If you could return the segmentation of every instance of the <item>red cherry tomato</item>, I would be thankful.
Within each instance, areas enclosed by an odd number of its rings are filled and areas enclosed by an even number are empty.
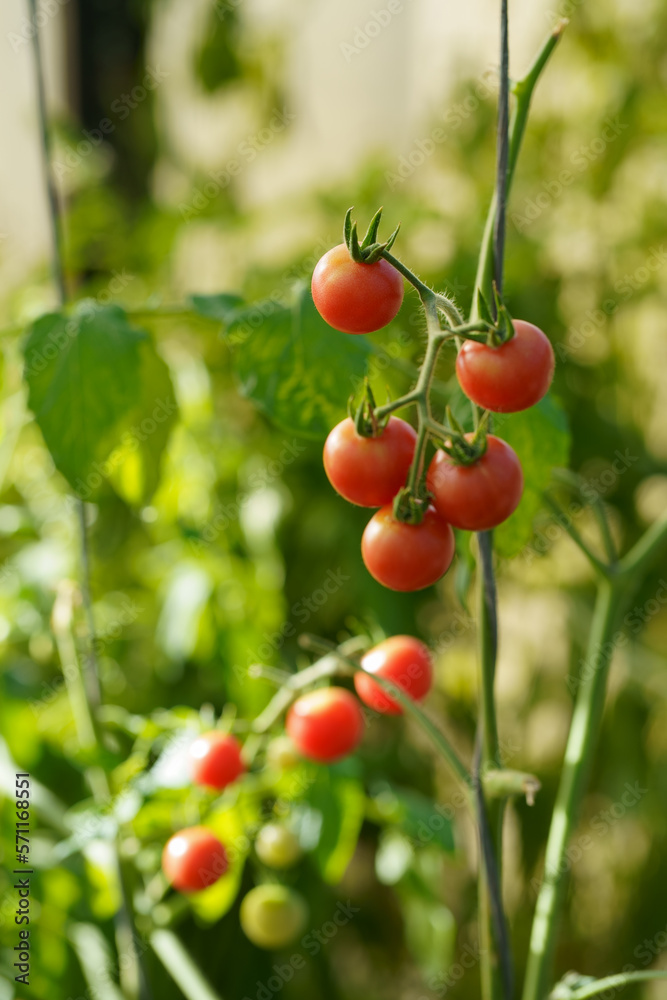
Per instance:
[[[353,260],[345,244],[340,244],[326,253],[316,265],[312,279],[312,293],[315,306],[324,320],[331,326],[340,331],[353,334],[369,333],[380,329],[388,324],[398,313],[403,299],[403,279],[399,272],[383,259],[371,264],[361,263]]]
[[[444,521],[432,506],[428,508],[422,522],[417,525],[407,524],[394,519],[392,505],[386,505],[374,514],[363,533],[361,549],[363,560],[371,575],[384,586],[397,591],[412,591],[422,589],[436,582],[449,569],[454,553],[454,536],[450,525]]]
[[[236,780],[246,769],[241,757],[241,746],[233,736],[217,731],[212,731],[203,734],[192,743],[189,751],[192,762],[192,779],[194,783],[221,790]]]
[[[162,867],[165,875],[177,890],[186,893],[199,891],[215,883],[228,870],[228,860],[224,846],[210,830],[202,826],[194,826],[180,831],[170,838],[164,848],[162,856]]]
[[[422,642],[410,636],[398,635],[381,642],[364,655],[361,662],[364,669],[393,683],[415,701],[420,701],[427,695],[432,685],[433,671],[429,650]],[[355,687],[361,700],[375,711],[387,714],[402,714],[403,710],[402,706],[382,689],[368,674],[357,672],[354,677]]]
[[[446,452],[438,450],[431,462],[427,476],[427,487],[433,496],[433,504],[440,515],[455,527],[473,531],[481,531],[493,528],[500,524],[512,514],[520,502],[523,490],[523,474],[518,456],[507,443],[492,435],[488,435],[486,452],[475,462],[469,466],[456,465]]]
[[[390,502],[405,483],[415,450],[416,433],[409,423],[391,416],[384,430],[378,437],[363,437],[357,433],[353,420],[346,418],[331,431],[325,443],[323,457],[325,471],[334,489],[349,502],[366,507],[379,507]]]
[[[511,413],[527,409],[539,401],[547,392],[553,377],[555,362],[554,352],[548,339],[540,329],[526,321],[514,320],[515,336],[500,346],[495,347],[469,340],[465,341],[457,357],[456,369],[459,382],[466,395],[479,406],[497,413]]]
[[[287,716],[286,729],[293,743],[304,757],[319,762],[329,763],[339,760],[356,749],[362,739],[364,723],[360,706],[352,694],[343,688],[331,687],[314,690],[304,695],[293,703]]]

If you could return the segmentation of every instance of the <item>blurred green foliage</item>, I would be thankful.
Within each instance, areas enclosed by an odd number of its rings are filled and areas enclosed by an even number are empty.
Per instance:
[[[334,496],[321,469],[320,443],[299,435],[299,394],[324,384],[319,434],[338,418],[367,363],[378,397],[405,389],[423,348],[416,297],[409,294],[395,325],[350,350],[349,377],[336,386],[327,354],[306,358],[288,394],[281,376],[283,419],[273,424],[253,405],[258,381],[281,371],[265,325],[245,336],[254,303],[271,299],[277,326],[291,309],[292,284],[305,281],[326,240],[336,240],[349,203],[364,222],[383,203],[388,224],[403,220],[396,253],[468,307],[477,249],[492,183],[494,102],[476,99],[476,106],[428,160],[395,185],[396,151],[377,152],[343,183],[295,193],[279,218],[251,207],[234,177],[188,219],[178,207],[192,204],[206,178],[189,175],[187,193],[176,201],[147,195],[149,169],[166,171],[176,158],[148,100],[109,160],[95,153],[69,179],[66,270],[78,297],[101,297],[116,274],[129,275],[116,299],[128,309],[131,327],[148,331],[152,369],[167,368],[179,410],[170,434],[121,451],[92,497],[91,555],[103,699],[104,763],[111,771],[113,800],[100,820],[84,775],[97,762],[79,748],[51,619],[55,594],[80,572],[77,518],[60,471],[78,478],[79,469],[50,457],[21,385],[23,335],[4,335],[0,457],[1,792],[12,795],[14,769],[30,771],[35,795],[32,835],[34,944],[32,986],[16,991],[13,984],[13,803],[4,797],[0,913],[2,996],[53,1000],[90,996],[80,952],[113,941],[118,889],[104,841],[117,827],[148,915],[169,922],[225,1000],[250,999],[289,956],[258,952],[238,929],[238,895],[267,876],[251,850],[252,831],[283,802],[308,849],[304,863],[286,877],[309,900],[311,928],[324,928],[342,900],[359,910],[324,946],[303,948],[307,967],[277,992],[286,999],[478,997],[476,965],[459,980],[448,980],[447,960],[475,952],[474,844],[448,778],[410,722],[372,719],[361,754],[335,768],[274,772],[259,748],[252,779],[215,800],[171,777],[168,751],[173,734],[205,727],[230,706],[246,721],[266,704],[273,686],[246,673],[254,662],[293,669],[306,661],[293,636],[302,629],[336,640],[349,633],[417,633],[436,651],[437,687],[431,703],[464,755],[471,754],[475,717],[474,626],[450,575],[432,592],[399,596],[377,586],[360,563],[359,540],[367,515]],[[540,88],[519,168],[510,212],[506,284],[509,309],[546,329],[558,348],[554,396],[571,423],[571,465],[609,506],[616,536],[625,548],[667,504],[666,368],[664,351],[667,106],[664,100],[666,3],[580,5]],[[664,947],[667,866],[666,615],[655,599],[665,567],[657,567],[636,599],[630,645],[616,655],[604,732],[575,851],[558,967],[603,975],[631,963],[643,969]],[[558,525],[542,511],[531,535],[505,536],[500,567],[501,653],[499,687],[501,733],[508,763],[536,773],[544,785],[533,808],[518,802],[509,812],[505,882],[517,960],[521,966],[571,704],[566,678],[580,670],[593,592],[590,571]],[[278,42],[249,58],[242,15],[230,4],[204,28],[194,65],[198,87],[219,95],[244,80],[269,118],[282,67]],[[231,873],[186,908],[172,895],[152,901],[161,846],[171,831],[206,814],[227,840],[240,843]],[[216,238],[244,280],[218,290],[244,296],[198,312],[151,313],[200,290],[181,276],[205,265]],[[48,299],[46,271],[6,302],[6,319],[24,328]],[[182,995],[149,949],[146,956],[155,997]],[[454,391],[452,355],[444,355],[438,375],[443,401]],[[72,634],[84,653],[88,626],[76,604]],[[626,783],[646,790],[632,807],[621,807]],[[476,93],[472,82],[461,84],[449,107]],[[588,536],[592,520],[585,509],[576,524]],[[627,988],[627,995],[656,999],[659,992]],[[145,70],[138,55],[131,71],[137,81]],[[326,579],[340,581],[320,603]],[[553,461],[567,460],[558,438]],[[85,458],[74,441],[68,459]]]

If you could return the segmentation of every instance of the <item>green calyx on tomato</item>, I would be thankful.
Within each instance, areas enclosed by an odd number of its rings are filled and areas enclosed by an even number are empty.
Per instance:
[[[376,414],[376,402],[367,375],[364,380],[364,394],[361,402],[355,412],[353,406],[353,396],[351,396],[348,405],[348,415],[354,423],[357,434],[362,437],[379,437],[383,432],[389,419],[378,421]]]
[[[522,411],[536,404],[547,393],[554,373],[555,361],[553,349],[546,335],[537,327],[526,321],[514,319],[514,336],[497,347],[466,340],[458,354],[456,362],[456,371],[459,383],[464,393],[479,406],[494,413],[512,413]]]
[[[487,450],[487,435],[488,413],[483,414],[478,426],[473,434],[466,433],[454,416],[449,406],[446,411],[448,424],[453,431],[448,438],[440,444],[440,450],[445,451],[454,465],[467,466],[473,465],[481,459]]]
[[[365,236],[361,243],[359,241],[356,222],[352,223],[352,213],[352,206],[346,213],[344,224],[344,241],[353,260],[359,263],[371,264],[380,260],[383,254],[391,249],[399,232],[400,224],[383,244],[377,241],[377,237],[383,209],[378,209],[370,223]]]
[[[515,337],[515,330],[511,316],[500,295],[494,281],[493,289],[494,295],[494,316],[481,289],[478,290],[478,310],[482,319],[490,324],[489,332],[485,340],[486,344],[491,347],[498,347]],[[480,338],[471,337],[479,342],[483,342]]]
[[[371,263],[354,261],[345,243],[341,243],[327,252],[318,262],[313,272],[311,288],[314,303],[320,315],[333,328],[345,333],[360,334],[375,332],[386,326],[395,318],[402,304],[404,291],[402,274],[384,258]]]
[[[323,452],[323,463],[328,479],[336,491],[349,502],[363,507],[380,507],[392,501],[395,496],[404,486],[413,460],[417,436],[412,426],[399,418],[391,416],[380,434],[374,437],[363,437],[359,435],[352,420],[347,418],[340,422],[328,435]]]

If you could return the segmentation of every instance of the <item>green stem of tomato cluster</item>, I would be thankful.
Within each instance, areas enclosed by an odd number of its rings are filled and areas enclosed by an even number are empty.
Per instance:
[[[526,125],[531,98],[537,81],[561,35],[565,22],[561,22],[548,37],[526,77],[513,86],[516,101],[512,120],[508,123],[507,7],[503,1],[501,60],[501,93],[499,123],[498,177],[484,232],[469,323],[465,323],[455,304],[427,286],[390,252],[382,254],[417,290],[425,312],[428,338],[425,356],[416,385],[409,393],[376,410],[377,419],[383,420],[396,410],[411,404],[416,405],[418,421],[417,446],[407,485],[411,493],[416,494],[423,473],[424,455],[430,437],[440,440],[456,436],[456,432],[435,420],[431,410],[431,386],[440,348],[447,339],[454,339],[459,347],[461,336],[484,339],[489,329],[478,313],[479,293],[492,302],[494,277],[498,287],[502,282],[504,239],[504,212]],[[485,1000],[509,999],[511,991],[511,956],[506,941],[503,954],[499,954],[499,939],[507,936],[499,893],[502,850],[501,837],[504,799],[494,799],[480,803],[478,818],[491,853],[480,865],[480,932],[483,945],[481,968],[482,987]],[[497,644],[497,626],[492,535],[487,531],[478,535],[478,631],[479,639],[481,768],[498,767],[498,736],[494,691]],[[473,405],[474,426],[481,424],[479,410]],[[441,327],[439,312],[443,313],[447,321],[445,328]]]

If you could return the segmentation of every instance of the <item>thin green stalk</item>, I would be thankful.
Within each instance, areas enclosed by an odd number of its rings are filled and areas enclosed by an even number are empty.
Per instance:
[[[504,238],[503,217],[526,125],[532,95],[538,79],[561,35],[565,22],[559,24],[545,42],[528,74],[513,87],[516,102],[511,122],[507,123],[505,102],[508,73],[506,23],[506,8],[503,3],[503,33],[501,59],[503,74],[499,121],[499,147],[498,154],[496,186],[487,217],[478,264],[469,322],[474,323],[481,319],[478,309],[478,293],[482,292],[491,302],[494,276],[502,283]],[[481,570],[478,574],[478,589],[480,664],[480,703],[483,757],[486,762],[497,752],[497,727],[493,694],[497,637],[491,539],[481,533],[479,540]],[[493,916],[487,875],[480,865],[479,905],[480,909],[480,937],[484,951],[481,964],[482,993],[485,1000],[496,1000],[503,995],[497,946],[498,936],[492,925]],[[497,801],[487,805],[488,824],[494,843],[494,855],[499,872],[502,853],[501,833],[504,803]],[[474,422],[478,424],[479,416],[477,407],[473,406]]]
[[[345,645],[341,652],[334,648],[310,666],[294,674],[274,696],[264,710],[254,721],[252,728],[255,733],[264,733],[276,722],[291,703],[304,689],[323,680],[346,673],[351,674],[357,666],[347,666],[344,670],[345,650]],[[350,651],[356,650],[356,640],[351,640],[352,646]]]
[[[610,567],[599,559],[585,541],[572,522],[571,518],[565,513],[557,502],[550,494],[544,493],[544,500],[552,510],[556,516],[558,524],[562,527],[580,549],[593,567],[601,576],[605,577],[609,576],[610,571]]]
[[[63,262],[62,243],[62,228],[59,201],[53,173],[50,164],[50,139],[48,123],[40,32],[36,26],[40,23],[37,16],[37,0],[28,0],[30,22],[35,28],[32,35],[38,116],[42,154],[42,164],[49,209],[49,221],[52,246],[51,261],[54,279],[58,292],[60,304],[64,305],[67,299],[67,292]]]
[[[404,278],[417,290],[422,302],[435,298],[435,292],[424,283],[405,265],[401,261],[388,251],[385,251],[382,255],[384,259],[403,275]]]
[[[471,775],[446,737],[419,705],[406,695],[404,691],[385,678],[372,674],[373,680],[397,701],[416,721],[431,740],[448,764],[457,780],[469,791],[472,785]],[[303,635],[301,644],[306,648],[318,649],[326,654],[324,659],[313,665],[310,670],[323,664],[331,657],[337,658],[344,669],[336,672],[349,675],[358,671],[367,672],[359,661],[353,658],[350,643],[338,647],[328,641],[309,635]],[[308,671],[303,671],[294,678],[302,677]],[[327,668],[327,675],[331,674],[330,668]]]
[[[577,821],[588,778],[603,713],[607,679],[613,648],[611,640],[621,599],[621,589],[608,580],[601,580],[598,585],[598,593],[586,657],[581,669],[580,683],[566,748],[564,762],[546,849],[544,879],[540,887],[532,929],[529,955],[523,994],[524,1000],[544,1000],[549,991],[559,916],[562,906],[567,874],[566,850]]]
[[[481,974],[482,997],[486,1000],[511,1000],[514,980],[511,948],[502,899],[502,831],[504,800],[494,799],[487,802],[476,767],[477,815],[480,843],[478,895],[480,938],[482,943]],[[500,766],[495,703],[495,679],[498,633],[496,588],[493,565],[493,534],[489,531],[478,533],[477,591],[479,662],[478,767]],[[489,266],[498,294],[502,295],[504,266],[506,201],[508,192],[509,126],[509,53],[507,0],[501,0],[500,21],[500,87],[498,107],[496,180],[493,200],[483,240],[473,301],[474,311],[481,291],[490,297],[490,277],[484,269]],[[479,427],[479,410],[472,404],[474,424]],[[479,317],[473,314],[469,320],[474,323]]]
[[[561,36],[567,22],[561,20],[547,38],[529,71],[523,79],[514,84],[512,89],[516,99],[514,110],[509,126],[509,139],[506,180],[506,196],[509,196],[516,166],[526,126],[532,96],[537,82]],[[471,322],[480,319],[477,301],[477,291],[482,290],[487,297],[491,298],[492,285],[494,270],[494,240],[496,223],[497,195],[494,193],[486,221],[481,250],[475,282],[471,314],[470,318]]]
[[[655,523],[649,528],[625,557],[619,563],[619,575],[626,578],[640,576],[656,558],[656,554],[661,551],[667,543],[667,518],[663,518]]]
[[[99,676],[99,668],[95,640],[96,632],[93,611],[90,577],[91,576],[88,534],[85,503],[79,498],[77,505],[79,520],[79,528],[81,563],[81,588],[82,600],[88,631],[88,647],[86,657],[86,670],[84,676],[88,701],[93,712],[101,705],[101,692]]]
[[[220,996],[213,988],[203,975],[177,936],[169,930],[162,929],[153,931],[150,938],[151,947],[187,1000],[221,1000]]]
[[[401,689],[386,679],[368,671],[364,671],[395,700],[400,703],[404,710],[413,717],[430,739],[448,764],[459,783],[469,791],[472,783],[470,774],[447,738],[423,710]],[[357,669],[363,671],[363,667],[357,663]]]
[[[667,972],[658,970],[648,970],[635,972],[621,973],[600,979],[574,990],[568,993],[568,1000],[588,1000],[608,991],[621,990],[626,986],[634,983],[667,979]]]
[[[498,733],[495,706],[494,687],[497,650],[497,620],[496,591],[493,566],[492,532],[482,532],[478,534],[479,565],[477,580],[478,634],[480,670],[480,714],[482,738],[482,766],[500,766],[499,756]]]
[[[501,899],[492,899],[493,889],[499,896],[502,883],[502,826],[504,811],[504,799],[484,799],[481,787],[477,812],[482,847],[486,836],[489,842],[489,851],[482,851],[483,858],[479,867],[479,890],[478,895],[480,939],[482,949],[481,971],[482,995],[485,1000],[495,1000],[507,994],[507,971],[503,980],[503,965],[499,948],[503,933],[504,918]],[[486,769],[500,766],[494,686],[497,651],[497,614],[495,581],[493,571],[492,532],[478,533],[479,562],[477,576],[478,637],[479,675],[480,679],[478,727],[481,753],[481,768]]]
[[[60,650],[64,655],[63,666],[80,743],[83,749],[91,750],[99,745],[93,709],[100,704],[100,689],[95,648],[95,634],[90,591],[90,572],[84,503],[78,500],[81,547],[81,589],[89,630],[88,670],[81,671],[73,640],[68,645],[62,634],[69,631],[72,613],[70,608],[69,620],[60,630]],[[63,227],[57,190],[51,164],[49,127],[46,103],[40,33],[37,27],[32,35],[43,168],[48,200],[52,247],[51,261],[61,306],[65,306],[67,299],[63,249]],[[125,869],[116,843],[115,858],[121,893],[121,904],[116,915],[116,937],[119,954],[127,960],[119,966],[123,991],[133,1000],[150,1000],[151,996],[143,963],[135,943],[135,929],[131,893],[128,887],[128,873]],[[87,775],[95,800],[101,805],[108,803],[110,796],[108,777],[101,766],[87,768]],[[36,0],[28,0],[31,23],[38,24]]]
[[[630,600],[631,593],[651,564],[656,561],[667,547],[667,519],[663,519],[649,528],[609,577],[600,580],[586,657],[581,666],[580,682],[570,728],[562,772],[547,843],[544,878],[539,891],[532,929],[523,1000],[544,1000],[549,990],[559,921],[563,905],[568,865],[566,855],[569,840],[577,822],[590,771],[592,758],[601,727],[608,674],[612,654],[615,623],[624,604]]]
[[[608,562],[611,567],[615,566],[618,560],[618,552],[612,535],[609,520],[605,508],[604,502],[600,496],[596,494],[596,498],[592,508],[597,521]]]

